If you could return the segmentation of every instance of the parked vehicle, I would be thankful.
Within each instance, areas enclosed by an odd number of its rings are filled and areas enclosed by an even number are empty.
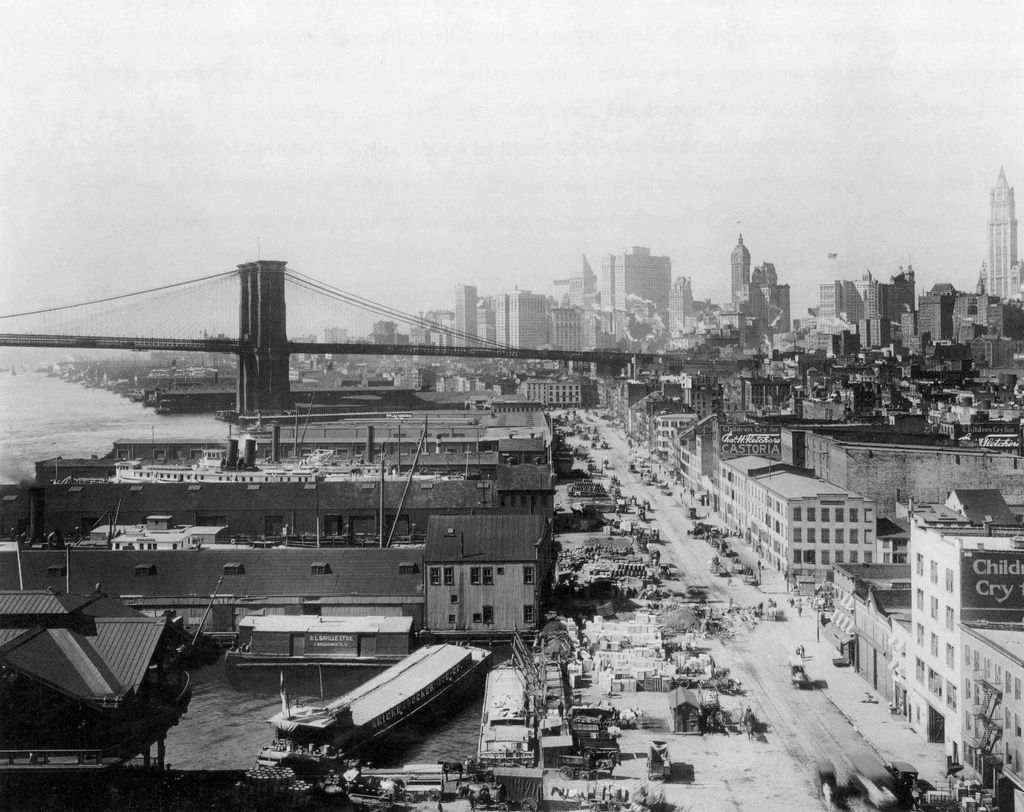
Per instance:
[[[668,749],[668,743],[662,740],[652,740],[649,746],[648,753],[648,776],[649,780],[655,780],[668,781],[671,774],[671,761]]]
[[[899,800],[906,805],[913,806],[920,797],[921,793],[918,781],[919,772],[917,768],[908,762],[900,761],[895,761],[883,765],[892,777],[895,786],[894,792]]]

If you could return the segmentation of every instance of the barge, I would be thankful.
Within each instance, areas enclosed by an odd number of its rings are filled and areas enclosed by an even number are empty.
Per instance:
[[[534,717],[530,707],[530,700],[524,676],[513,662],[507,662],[489,672],[487,678],[478,749],[478,762],[482,768],[509,767],[534,767],[537,757],[537,740]]]
[[[239,620],[237,645],[225,654],[227,667],[339,666],[362,667],[387,666],[397,663],[410,654],[414,646],[413,617],[388,616],[341,617],[272,615],[268,616],[249,616]]]
[[[383,745],[389,736],[416,717],[444,714],[480,687],[492,654],[484,649],[444,644],[422,648],[362,685],[323,707],[291,708],[282,682],[282,710],[267,721],[275,727],[277,738],[259,751],[257,762],[260,767],[286,766],[306,774],[345,769],[345,761],[355,756],[364,756]]]

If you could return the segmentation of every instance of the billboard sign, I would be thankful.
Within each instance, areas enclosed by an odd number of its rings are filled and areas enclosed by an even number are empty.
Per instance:
[[[781,429],[769,426],[736,425],[723,427],[720,442],[720,450],[722,455],[744,456],[781,457],[782,445]]]
[[[1020,449],[1020,427],[1019,423],[999,422],[987,422],[956,426],[956,436],[959,444],[965,446],[974,446],[987,449],[1017,453]]]
[[[961,616],[964,621],[982,620],[1020,623],[1024,615],[1024,551],[1015,551],[964,550],[961,555]]]

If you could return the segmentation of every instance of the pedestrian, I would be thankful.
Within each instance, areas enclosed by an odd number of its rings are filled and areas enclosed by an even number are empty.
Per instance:
[[[440,797],[437,802],[437,808],[436,812],[444,812],[444,809]]]
[[[757,565],[759,573],[761,572],[762,568],[762,564],[760,560],[758,560]]]
[[[468,797],[471,812],[475,812],[476,806],[475,800],[471,791]]]
[[[798,617],[802,616],[802,603],[797,605],[797,609]]]

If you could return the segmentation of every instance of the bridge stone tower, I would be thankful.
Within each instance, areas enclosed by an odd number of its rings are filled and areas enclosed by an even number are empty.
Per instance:
[[[240,285],[239,336],[240,349],[236,408],[241,413],[290,409],[294,406],[289,384],[289,352],[287,344],[285,290],[285,261],[261,261],[238,265]]]

